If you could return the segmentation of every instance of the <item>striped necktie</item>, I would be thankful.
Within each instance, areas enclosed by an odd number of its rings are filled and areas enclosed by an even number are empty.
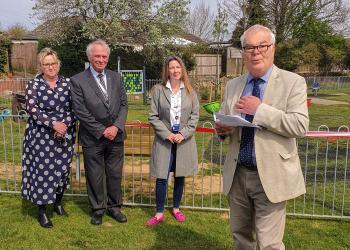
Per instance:
[[[104,75],[101,73],[97,75],[97,76],[99,80],[100,85],[99,85],[102,92],[106,100],[108,100],[108,96],[106,83],[105,83],[104,79]]]

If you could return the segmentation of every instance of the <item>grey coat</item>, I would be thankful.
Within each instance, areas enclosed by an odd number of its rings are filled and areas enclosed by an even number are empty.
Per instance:
[[[171,132],[170,113],[170,100],[171,90],[162,85],[155,85],[152,91],[151,111],[149,114],[149,121],[152,125],[155,131],[155,135],[150,163],[150,174],[155,177],[163,179],[167,178],[169,166],[172,143],[166,139]],[[184,139],[177,147],[176,167],[175,176],[190,176],[196,174],[198,170],[198,164],[197,149],[194,134],[199,118],[199,104],[197,96],[195,92],[193,92],[193,96],[189,96],[186,90],[181,90],[181,107],[180,132],[184,137]]]

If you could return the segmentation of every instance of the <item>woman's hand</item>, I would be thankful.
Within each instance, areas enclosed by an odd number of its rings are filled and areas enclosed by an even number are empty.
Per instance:
[[[177,135],[176,133],[173,139],[174,142],[178,144],[182,142],[184,139],[183,135],[181,133],[177,133]]]
[[[66,136],[57,132],[54,133],[54,138],[57,138],[62,139]]]
[[[169,140],[172,144],[176,141],[174,141],[175,137],[175,134],[171,133],[170,133],[167,138],[167,140]]]
[[[67,127],[66,124],[62,123],[64,122],[55,121],[53,124],[53,128],[57,133],[62,135],[63,136],[65,135],[67,131]]]

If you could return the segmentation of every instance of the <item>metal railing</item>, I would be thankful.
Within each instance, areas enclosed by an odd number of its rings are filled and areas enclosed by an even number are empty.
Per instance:
[[[315,76],[313,77],[307,77],[305,78],[308,86],[310,88],[313,83],[317,82],[320,84],[320,88],[323,89],[333,89],[350,88],[350,76]]]
[[[349,163],[349,145],[350,133],[348,127],[340,127],[338,132],[320,131],[307,133],[306,137],[298,140],[298,147],[307,190],[306,194],[288,202],[287,212],[292,215],[335,218],[350,218],[350,183],[348,161]],[[228,145],[228,141],[221,142],[217,137],[211,123],[207,122],[204,126],[196,130],[196,137],[199,165],[198,174],[186,178],[182,206],[194,209],[219,210],[228,211],[228,206],[226,198],[222,191],[222,170]],[[155,179],[149,175],[149,162],[154,135],[153,130],[150,125],[136,122],[127,124],[128,138],[125,142],[125,159],[122,185],[125,204],[139,206],[155,206]],[[0,193],[20,193],[21,179],[21,162],[23,137],[25,126],[25,116],[1,115],[0,120]],[[85,173],[81,148],[76,144],[71,171],[71,180],[70,187],[67,193],[74,196],[86,195]],[[171,206],[172,192],[168,192],[167,204]],[[173,183],[172,178],[169,178],[169,186],[172,187]]]

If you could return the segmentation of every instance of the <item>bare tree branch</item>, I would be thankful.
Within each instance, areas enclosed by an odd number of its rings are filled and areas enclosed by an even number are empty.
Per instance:
[[[185,28],[188,33],[195,35],[207,41],[212,40],[212,35],[214,20],[214,15],[210,10],[209,6],[204,3],[204,1],[202,1],[196,5],[191,9],[190,9],[185,22]]]

